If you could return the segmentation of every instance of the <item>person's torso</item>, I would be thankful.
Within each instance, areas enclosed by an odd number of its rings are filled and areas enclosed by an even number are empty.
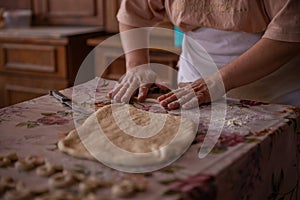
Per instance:
[[[194,30],[200,27],[207,27],[214,28],[222,30],[241,31],[255,33],[261,32],[265,30],[270,20],[265,10],[262,0],[165,0],[165,6],[167,14],[173,23],[184,31],[189,31]]]

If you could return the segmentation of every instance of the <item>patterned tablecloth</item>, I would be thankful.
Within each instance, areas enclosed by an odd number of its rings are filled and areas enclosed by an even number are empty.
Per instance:
[[[137,184],[146,185],[146,190],[133,195],[131,199],[252,199],[299,199],[299,159],[300,145],[299,141],[300,110],[291,106],[271,105],[247,101],[228,100],[226,107],[226,119],[222,133],[210,154],[202,159],[198,158],[198,153],[205,136],[210,118],[210,104],[200,107],[201,116],[197,135],[193,143],[186,153],[178,160],[169,166],[158,171],[142,174],[129,174],[111,169],[98,162],[77,159],[61,152],[57,148],[57,142],[64,137],[70,130],[74,129],[74,123],[81,124],[84,120],[84,116],[73,121],[72,110],[62,104],[50,95],[46,95],[39,98],[4,108],[0,110],[0,151],[1,155],[11,152],[16,152],[19,158],[23,158],[29,155],[39,156],[52,163],[62,165],[64,169],[98,177],[112,184],[117,183],[124,179],[132,180]],[[77,103],[83,107],[89,109],[103,106],[107,101],[105,94],[114,86],[115,82],[97,78],[76,87],[76,94],[73,87],[62,91],[66,96],[76,98]],[[25,172],[16,170],[13,165],[0,168],[1,177],[10,176],[16,181],[22,181],[28,189],[40,187],[49,188],[48,178],[37,176],[35,170]],[[111,186],[106,186],[93,191],[102,199],[115,199],[111,194]],[[77,196],[87,197],[78,192],[78,182],[64,190],[68,193]],[[144,110],[152,110],[148,105],[135,103],[133,105]],[[5,197],[5,191],[0,191],[0,195]]]

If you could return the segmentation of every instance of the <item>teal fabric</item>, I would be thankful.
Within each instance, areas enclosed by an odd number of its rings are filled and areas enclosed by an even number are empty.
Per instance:
[[[178,47],[181,47],[182,46],[182,42],[184,34],[178,27],[174,26],[174,45]]]

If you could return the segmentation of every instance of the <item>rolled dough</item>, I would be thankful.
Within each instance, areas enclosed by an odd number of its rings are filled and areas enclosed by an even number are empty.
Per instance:
[[[90,116],[79,128],[71,131],[65,138],[58,142],[58,148],[62,151],[75,157],[93,160],[97,160],[115,169],[121,166],[128,168],[133,167],[141,167],[150,166],[159,168],[179,158],[188,148],[194,139],[196,132],[195,125],[192,120],[179,116],[175,116],[168,114],[152,113],[138,109],[130,105],[124,104],[112,104],[103,107]]]

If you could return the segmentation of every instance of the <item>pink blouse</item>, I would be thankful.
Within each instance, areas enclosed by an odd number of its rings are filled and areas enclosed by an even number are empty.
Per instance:
[[[119,22],[136,27],[141,27],[152,26],[163,20],[167,16],[171,22],[185,32],[195,30],[201,27],[213,28],[223,30],[248,32],[249,33],[257,33],[264,32],[263,37],[281,41],[296,42],[300,42],[300,4],[299,0],[200,0],[123,0],[117,16]]]

